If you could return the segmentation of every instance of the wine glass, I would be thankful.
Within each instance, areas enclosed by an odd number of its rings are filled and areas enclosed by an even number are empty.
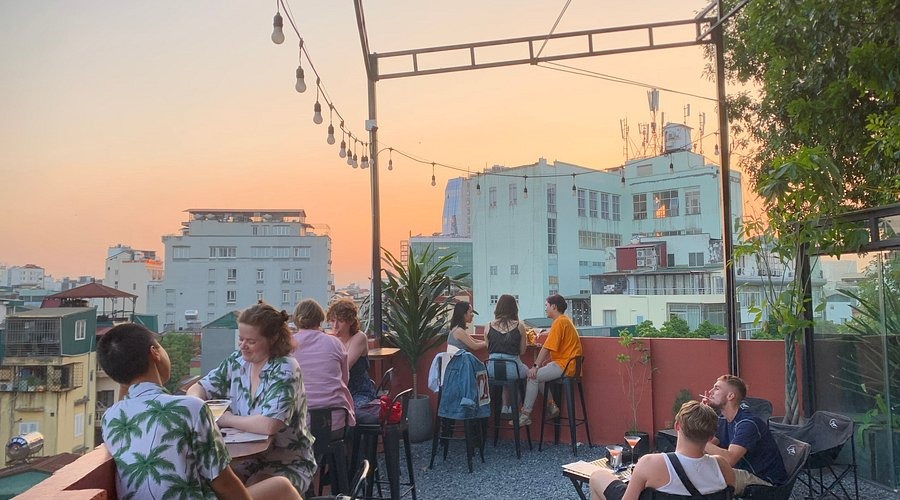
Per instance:
[[[231,401],[227,399],[216,399],[204,401],[209,408],[214,418],[215,423],[221,417],[231,404]]]
[[[637,435],[633,435],[629,434],[630,435],[625,435],[625,439],[631,449],[631,466],[634,467],[634,461],[635,447],[641,439],[641,436]]]

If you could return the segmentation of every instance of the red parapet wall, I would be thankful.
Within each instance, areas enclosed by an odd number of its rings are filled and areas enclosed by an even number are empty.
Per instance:
[[[117,498],[115,482],[115,463],[104,445],[100,444],[97,448],[62,468],[51,476],[13,499],[17,500],[36,500],[55,499],[78,500],[104,500]]]

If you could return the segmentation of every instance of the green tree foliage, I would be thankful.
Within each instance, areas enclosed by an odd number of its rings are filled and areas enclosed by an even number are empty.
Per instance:
[[[634,336],[639,337],[661,337],[660,333],[658,329],[654,327],[652,320],[646,320],[636,326]]]
[[[691,337],[691,331],[687,321],[677,316],[673,316],[665,322],[660,330],[663,337],[680,338],[684,338]]]
[[[715,325],[707,321],[703,321],[693,333],[692,331],[692,337],[703,338],[709,338],[712,336],[716,336],[725,335],[726,331],[724,326],[720,325]]]
[[[832,159],[837,168],[836,181],[846,188],[840,197],[848,206],[860,208],[895,202],[900,194],[900,112],[898,108],[898,90],[900,86],[900,36],[897,27],[900,22],[900,4],[894,0],[791,0],[753,0],[725,25],[726,74],[729,81],[750,89],[729,98],[729,113],[734,131],[744,146],[755,146],[744,166],[759,186],[759,178],[778,169],[778,158],[792,155],[805,148],[816,148],[820,156]],[[726,0],[727,11],[737,0]]]
[[[189,334],[169,332],[165,334],[160,338],[159,342],[167,350],[171,364],[171,374],[170,378],[166,383],[166,389],[170,392],[174,394],[178,387],[178,382],[190,374],[190,363],[193,356],[193,337]]]

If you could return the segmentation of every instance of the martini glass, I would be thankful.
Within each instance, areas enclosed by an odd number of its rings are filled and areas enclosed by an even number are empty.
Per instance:
[[[637,435],[625,435],[625,439],[631,449],[631,466],[634,467],[634,459],[635,447],[641,439],[641,436]]]
[[[218,421],[219,417],[221,417],[231,404],[231,401],[227,399],[219,399],[215,400],[207,400],[205,403],[209,408],[214,418],[214,421]]]

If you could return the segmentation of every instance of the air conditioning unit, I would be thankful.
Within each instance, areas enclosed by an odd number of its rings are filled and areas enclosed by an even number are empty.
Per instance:
[[[8,382],[0,382],[0,391],[11,391],[12,389],[12,384]]]

